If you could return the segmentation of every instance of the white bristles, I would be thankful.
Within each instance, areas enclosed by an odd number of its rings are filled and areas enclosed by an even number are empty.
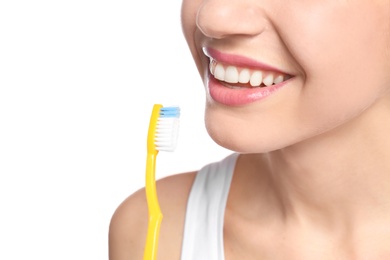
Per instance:
[[[155,138],[155,145],[157,150],[162,151],[169,151],[171,152],[175,150],[177,145],[178,136],[179,128],[179,113],[180,115],[178,108],[174,108],[177,109],[177,115],[173,116],[163,117],[165,116],[160,116],[157,123]]]

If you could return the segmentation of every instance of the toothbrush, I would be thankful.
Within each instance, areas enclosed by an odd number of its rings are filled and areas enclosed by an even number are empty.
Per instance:
[[[148,222],[148,228],[146,242],[144,252],[144,260],[157,260],[157,253],[160,227],[163,215],[160,209],[157,195],[155,179],[156,159],[159,151],[174,151],[176,147],[178,133],[180,112],[180,108],[175,106],[169,107],[164,107],[160,104],[155,104],[151,114],[147,139],[147,152],[145,186],[148,208],[149,217]]]

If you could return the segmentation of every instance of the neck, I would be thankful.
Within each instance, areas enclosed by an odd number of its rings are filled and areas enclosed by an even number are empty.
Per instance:
[[[270,197],[277,198],[285,218],[292,216],[294,220],[330,226],[347,223],[351,225],[367,222],[368,218],[375,219],[379,216],[390,218],[390,106],[385,103],[385,105],[378,105],[366,111],[363,115],[349,123],[330,132],[287,148],[266,154],[262,164],[268,169],[267,184],[273,187]]]

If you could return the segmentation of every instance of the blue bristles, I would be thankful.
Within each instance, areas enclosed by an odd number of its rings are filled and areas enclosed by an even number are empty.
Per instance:
[[[178,107],[162,107],[160,110],[160,117],[180,117],[180,108]]]

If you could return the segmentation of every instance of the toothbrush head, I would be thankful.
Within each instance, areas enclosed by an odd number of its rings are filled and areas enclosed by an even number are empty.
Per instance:
[[[150,152],[167,151],[171,152],[176,149],[179,129],[180,109],[178,106],[172,106],[164,107],[159,104],[155,104],[151,116],[149,129],[148,136],[148,151]]]

